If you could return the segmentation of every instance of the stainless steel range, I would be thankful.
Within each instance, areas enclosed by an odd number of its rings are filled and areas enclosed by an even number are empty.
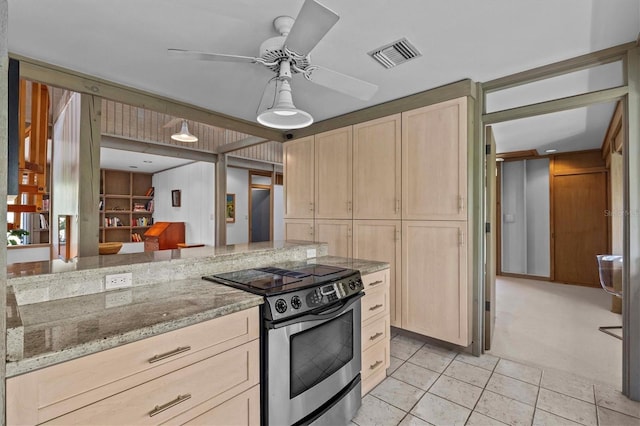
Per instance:
[[[261,336],[262,349],[261,360],[262,423],[274,426],[301,424],[332,425],[347,424],[355,414],[361,403],[360,370],[361,366],[360,305],[363,287],[359,271],[323,265],[305,265],[300,267],[290,268],[267,267],[244,270],[209,276],[203,278],[261,295],[266,299],[262,309],[263,324]]]

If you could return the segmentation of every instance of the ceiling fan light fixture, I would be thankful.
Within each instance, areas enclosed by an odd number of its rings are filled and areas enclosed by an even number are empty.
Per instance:
[[[181,129],[178,133],[171,135],[171,139],[180,142],[187,142],[191,143],[199,141],[197,137],[189,132],[188,127],[187,121],[183,119]]]
[[[276,98],[276,105],[272,108],[268,108],[257,116],[257,121],[264,126],[273,128],[286,130],[303,128],[313,124],[313,117],[308,113],[295,107],[292,100],[291,88],[287,80],[282,80],[281,85]]]

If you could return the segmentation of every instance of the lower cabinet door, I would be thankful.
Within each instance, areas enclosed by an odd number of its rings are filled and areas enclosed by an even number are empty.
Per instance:
[[[365,350],[362,355],[362,368],[361,372],[362,384],[362,393],[363,395],[368,392],[386,377],[386,370],[389,366],[390,362],[390,344],[389,339],[378,343]]]
[[[218,405],[234,396],[259,383],[259,340],[255,340],[145,383],[52,420],[46,424],[73,425],[116,424],[127,425],[160,424],[173,419],[177,417],[183,418],[188,411],[206,402],[212,406]]]
[[[184,424],[196,426],[259,426],[260,422],[260,386],[257,385],[252,388],[193,419]]]
[[[471,329],[470,325],[471,297],[467,268],[467,222],[447,221],[403,221],[402,258],[402,328],[417,333],[463,346],[471,344]]]

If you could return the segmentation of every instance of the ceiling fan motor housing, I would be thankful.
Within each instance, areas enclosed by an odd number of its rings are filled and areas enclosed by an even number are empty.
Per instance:
[[[259,51],[259,56],[267,63],[266,67],[277,73],[279,72],[280,64],[281,61],[289,61],[293,66],[291,71],[294,73],[300,72],[297,70],[303,70],[310,65],[309,56],[304,57],[300,57],[296,55],[292,55],[286,51],[284,44],[291,28],[295,21],[292,17],[286,16],[279,16],[274,20],[273,24],[275,28],[280,34],[280,36],[273,37],[266,40],[261,44]]]

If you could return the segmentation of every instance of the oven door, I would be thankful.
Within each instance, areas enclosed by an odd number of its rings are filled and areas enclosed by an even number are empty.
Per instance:
[[[266,408],[269,425],[291,425],[303,419],[335,396],[359,375],[361,367],[361,315],[360,300],[362,293],[344,301],[337,306],[333,305],[325,311],[307,315],[278,324],[271,324],[267,332],[267,375],[266,379],[268,390]]]

